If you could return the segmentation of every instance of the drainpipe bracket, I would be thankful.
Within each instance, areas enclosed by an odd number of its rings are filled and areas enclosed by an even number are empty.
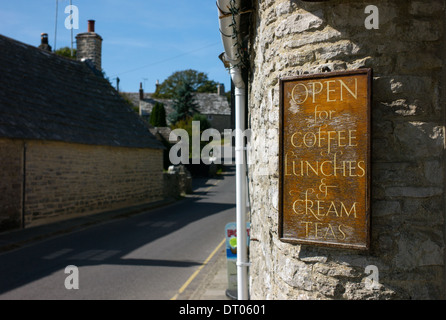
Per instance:
[[[241,267],[250,267],[251,265],[251,263],[249,262],[236,262],[236,266]]]

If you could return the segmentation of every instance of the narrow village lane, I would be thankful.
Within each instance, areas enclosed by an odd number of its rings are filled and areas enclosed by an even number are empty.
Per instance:
[[[230,167],[228,172],[221,177],[208,180],[197,189],[192,196],[168,206],[156,209],[123,219],[113,220],[78,231],[35,243],[0,255],[0,300],[15,299],[160,299],[166,300],[172,298],[224,239],[224,227],[229,222],[235,221],[235,195],[234,172]],[[66,289],[76,285],[75,278],[77,268],[79,289]],[[65,269],[70,266],[77,267]]]

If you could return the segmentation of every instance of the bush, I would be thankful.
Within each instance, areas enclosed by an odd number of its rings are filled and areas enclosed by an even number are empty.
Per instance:
[[[178,120],[174,125],[171,126],[172,130],[177,129],[184,129],[188,134],[190,143],[189,144],[189,157],[191,160],[192,156],[192,122],[195,121],[199,121],[200,123],[200,136],[203,131],[210,128],[211,126],[210,122],[207,120],[206,116],[199,114],[194,114],[194,116],[190,117],[190,116],[185,119]],[[200,140],[200,154],[201,156],[201,151],[208,142]]]
[[[156,102],[154,108],[153,106],[152,112],[150,118],[150,124],[154,126],[155,127],[165,127],[167,126],[166,119],[166,112],[163,104],[158,102]]]

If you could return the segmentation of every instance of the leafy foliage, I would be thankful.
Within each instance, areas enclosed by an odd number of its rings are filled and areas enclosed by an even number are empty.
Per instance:
[[[216,93],[218,83],[214,81],[208,79],[208,77],[205,73],[196,71],[196,70],[189,69],[182,71],[178,71],[174,73],[170,76],[162,83],[158,86],[156,91],[153,95],[153,97],[158,98],[162,98],[169,99],[174,98],[175,94],[180,87],[187,83],[189,84],[191,89],[193,92],[208,93]]]
[[[211,124],[208,120],[206,116],[198,113],[197,113],[192,117],[192,121],[199,121],[200,123],[200,131],[203,132],[203,131],[211,128]]]
[[[163,104],[158,102],[156,102],[152,110],[152,112],[150,118],[150,124],[154,126],[155,127],[165,127],[167,126],[166,119],[166,112]]]
[[[190,142],[192,141],[192,127],[193,121],[199,121],[200,123],[200,136],[203,131],[212,127],[210,123],[205,116],[197,113],[193,115],[195,116],[188,116],[187,118],[183,119],[180,120],[173,125],[172,124],[172,129],[183,129],[188,133],[189,139]],[[204,141],[200,141],[200,147],[199,154],[201,154],[201,151],[208,142]],[[192,143],[190,143],[189,144],[189,158],[193,158],[192,151]]]
[[[173,99],[173,104],[172,106],[174,110],[169,116],[169,119],[173,125],[174,124],[181,120],[185,120],[189,117],[191,117],[196,113],[198,113],[197,109],[198,105],[196,103],[194,99],[193,89],[192,85],[188,82],[184,82],[176,89]]]
[[[73,56],[71,56],[71,48],[67,47],[63,47],[55,51],[54,53],[60,56],[62,56],[71,59],[76,59],[76,49],[73,48]]]

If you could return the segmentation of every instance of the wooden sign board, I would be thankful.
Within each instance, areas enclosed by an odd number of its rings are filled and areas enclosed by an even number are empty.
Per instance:
[[[360,70],[309,75],[280,79],[280,184],[279,207],[279,235],[282,241],[304,244],[324,245],[343,248],[368,250],[370,234],[370,110],[372,73],[369,68]]]

